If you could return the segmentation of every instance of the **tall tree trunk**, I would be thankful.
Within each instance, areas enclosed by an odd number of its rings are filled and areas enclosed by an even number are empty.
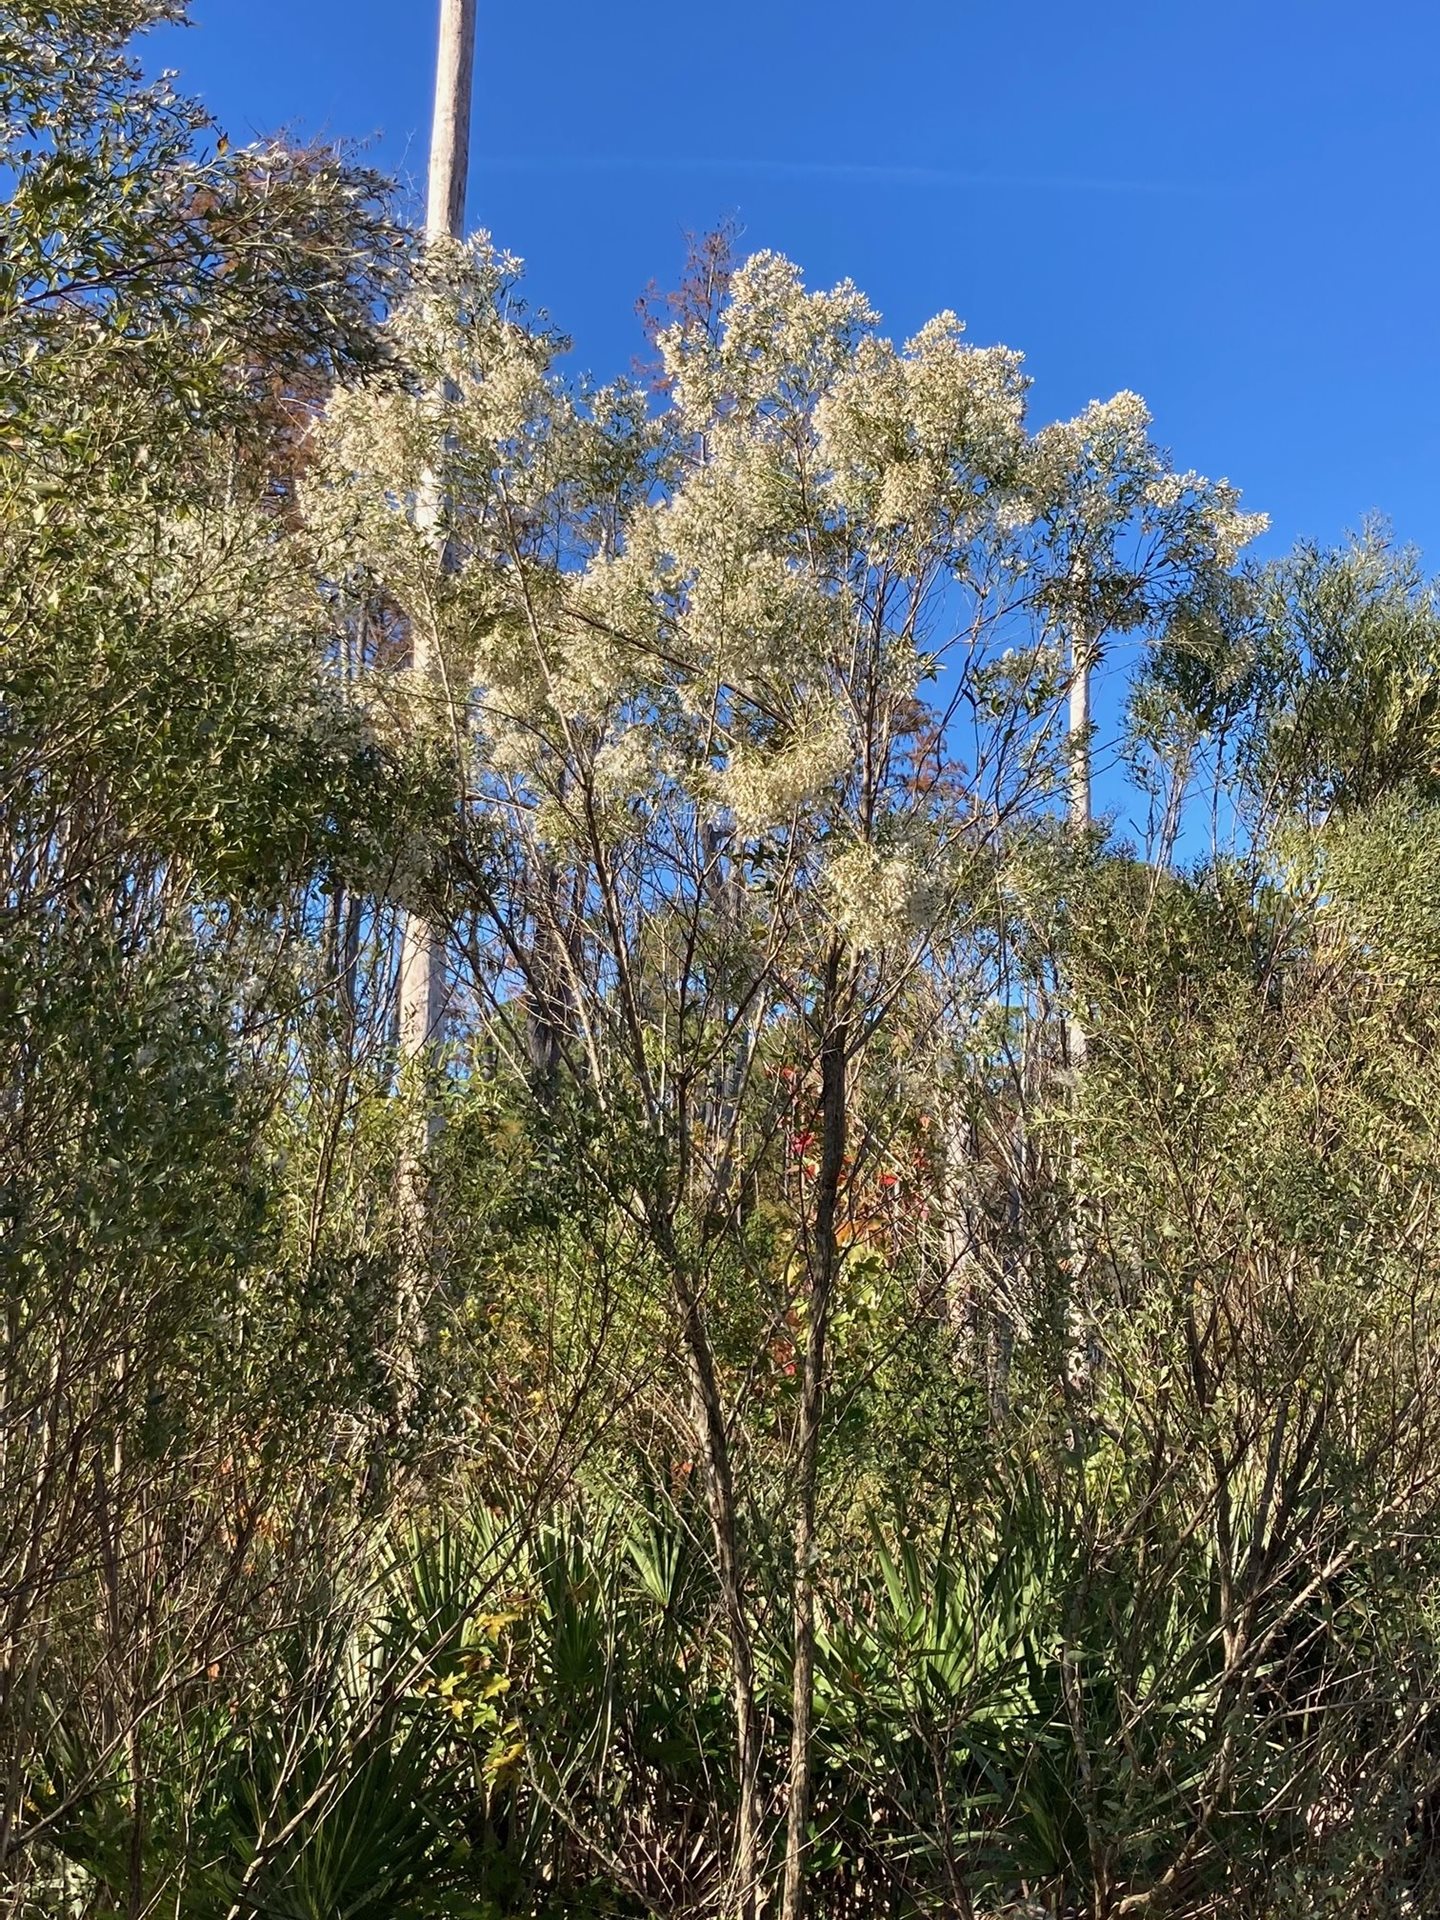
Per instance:
[[[1077,604],[1071,621],[1068,725],[1066,743],[1068,778],[1069,822],[1077,841],[1088,835],[1093,824],[1092,717],[1092,673],[1096,649],[1086,597],[1088,572],[1080,562],[1076,567]],[[1078,1286],[1086,1263],[1086,1243],[1082,1207],[1077,1185],[1078,1145],[1073,1134],[1070,1143],[1071,1192],[1066,1231],[1064,1306],[1064,1369],[1067,1388],[1084,1390],[1094,1371],[1093,1338]],[[1087,1047],[1086,1028],[1074,1001],[1064,1024],[1069,1068],[1077,1075],[1083,1066]]]
[[[439,34],[435,100],[427,188],[426,238],[463,238],[469,150],[476,22],[476,0],[440,0]]]
[[[1068,721],[1065,744],[1069,824],[1078,842],[1088,835],[1093,823],[1092,678],[1097,648],[1089,602],[1090,572],[1084,558],[1075,560],[1071,569],[1072,603],[1068,634],[1069,659]],[[1078,1067],[1084,1056],[1086,1040],[1083,1026],[1073,1010],[1066,1024],[1070,1065]]]
[[[800,1392],[792,1596],[794,1655],[792,1683],[792,1722],[782,1920],[804,1920],[812,1774],[815,1627],[814,1623],[818,1455],[823,1412],[828,1330],[840,1260],[836,1228],[847,1136],[847,1035],[837,1002],[840,960],[838,949],[830,954],[821,1055],[821,1147],[812,1238],[808,1261],[808,1315]]]
[[[1078,624],[1070,639],[1070,678],[1068,704],[1067,750],[1069,813],[1070,824],[1077,833],[1088,831],[1093,819],[1090,735],[1092,721],[1091,702],[1092,646],[1084,627]]]
[[[402,1269],[389,1370],[392,1381],[392,1436],[403,1427],[418,1394],[416,1362],[423,1335],[423,1290],[433,1223],[425,1162],[441,1131],[444,1117],[432,1084],[448,999],[444,944],[440,929],[423,910],[411,908],[402,925],[398,989],[398,1038],[401,1063],[416,1077],[421,1105],[419,1123],[403,1154],[399,1171],[399,1204],[410,1239]],[[434,114],[428,179],[426,242],[463,238],[475,37],[475,0],[441,0]],[[434,539],[442,569],[452,564],[445,535],[444,473],[422,473],[415,503],[417,525]],[[412,622],[410,668],[423,703],[441,682],[438,633],[422,620]]]
[[[463,237],[475,39],[475,0],[441,0],[435,99],[428,178],[426,240]],[[407,915],[402,933],[399,1034],[402,1059],[428,1067],[441,1031],[446,1005],[444,950],[432,921],[414,910]],[[436,680],[439,665],[434,634],[418,621],[411,636],[411,666],[418,683],[426,689]],[[416,516],[442,539],[443,479],[427,474],[421,484]],[[432,1145],[440,1124],[438,1106],[426,1099],[422,1146]]]

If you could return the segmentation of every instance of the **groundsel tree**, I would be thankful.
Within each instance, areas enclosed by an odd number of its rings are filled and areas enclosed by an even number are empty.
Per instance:
[[[804,1911],[809,1826],[814,1625],[831,1324],[903,1135],[954,1074],[986,999],[1031,990],[996,970],[994,920],[1013,907],[1016,853],[1059,829],[1074,752],[1062,715],[1072,672],[1086,670],[1109,632],[1156,635],[1208,604],[1252,528],[1229,486],[1174,472],[1130,394],[1033,433],[1019,355],[970,345],[950,314],[896,347],[853,285],[812,293],[785,259],[761,254],[736,271],[718,326],[662,332],[668,399],[657,415],[634,389],[575,385],[556,371],[557,341],[518,304],[515,263],[480,241],[429,250],[425,283],[393,322],[398,375],[339,393],[320,437],[308,508],[337,570],[360,574],[432,637],[443,699],[410,690],[419,723],[447,731],[467,774],[464,821],[445,899],[479,1042],[514,1056],[559,1128],[556,1085],[594,1117],[584,1147],[667,1311],[682,1407],[674,1444],[701,1476],[728,1633],[738,1761],[728,1907],[749,1914],[770,1894],[770,1810],[785,1805],[784,1912]],[[793,1685],[787,1760],[778,1770],[763,1749],[748,1557],[757,1527],[790,1533]],[[425,481],[444,449],[446,567],[427,523]],[[400,694],[375,683],[367,696],[377,711]]]

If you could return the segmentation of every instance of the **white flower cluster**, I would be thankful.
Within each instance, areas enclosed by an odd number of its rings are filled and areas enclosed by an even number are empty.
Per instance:
[[[1213,484],[1210,493],[1208,517],[1215,564],[1225,572],[1234,567],[1243,548],[1269,528],[1269,515],[1262,513],[1245,513],[1239,508],[1240,492],[1223,479]]]
[[[747,428],[758,418],[803,408],[823,390],[848,361],[865,330],[878,318],[862,294],[847,280],[829,292],[807,293],[797,267],[776,253],[763,251],[745,262],[733,275],[720,341],[696,340],[679,327],[662,332],[659,342],[682,426],[693,432],[707,432],[727,421]]]
[[[526,321],[511,292],[517,264],[484,243],[431,249],[425,282],[394,321],[399,376],[339,391],[318,434],[304,505],[339,579],[361,571],[428,637],[493,776],[533,795],[589,793],[618,811],[676,784],[692,806],[724,804],[743,833],[802,824],[844,850],[824,863],[824,892],[849,940],[869,951],[913,940],[946,898],[940,865],[910,840],[921,807],[905,746],[929,724],[916,696],[940,622],[966,675],[978,726],[999,732],[1017,720],[1047,738],[1058,693],[1055,647],[1081,623],[1096,647],[1121,627],[1160,633],[1180,606],[1198,604],[1263,525],[1228,484],[1177,470],[1153,441],[1145,403],[1128,391],[1032,432],[1022,356],[1002,346],[971,347],[956,316],[943,312],[900,347],[878,334],[876,314],[850,282],[816,293],[782,257],[762,253],[738,269],[716,328],[671,328],[661,339],[674,404],[660,421],[628,387],[577,396],[554,372],[557,339]],[[867,730],[873,781],[864,828],[848,811]],[[1027,638],[1009,666],[986,668],[986,650],[1013,632]],[[1043,801],[1042,754],[1023,776]]]
[[[720,795],[742,833],[752,834],[767,828],[791,824],[804,807],[833,787],[853,764],[854,748],[850,733],[838,712],[807,718],[784,745],[773,750],[738,745],[718,782]]]
[[[934,319],[898,353],[888,342],[869,337],[817,408],[815,424],[833,498],[850,520],[889,532],[905,528],[922,537],[946,536],[957,519],[973,512],[993,493],[1002,496],[1024,446],[1025,382],[1020,355],[1003,348],[972,348],[963,343],[961,322],[948,312]]]
[[[1144,497],[1144,490],[1156,477],[1161,464],[1148,436],[1152,418],[1144,402],[1134,392],[1123,391],[1107,401],[1093,401],[1074,419],[1049,424],[1032,437],[1026,456],[1026,486],[1037,513],[1068,517],[1085,536],[1102,536]]]
[[[652,729],[639,725],[629,725],[605,742],[596,754],[593,766],[593,777],[597,795],[604,801],[626,801],[646,793],[652,785],[654,776],[653,753],[655,743]]]
[[[912,943],[916,936],[932,929],[945,895],[940,875],[922,864],[912,849],[881,849],[869,844],[855,844],[828,860],[824,870],[824,884],[838,926],[858,952],[876,954]]]
[[[687,653],[709,682],[720,681],[746,693],[772,693],[786,701],[790,691],[820,673],[848,632],[853,616],[847,597],[841,589],[830,590],[812,571],[778,554],[755,550],[727,568],[696,568],[693,572],[683,626]]]

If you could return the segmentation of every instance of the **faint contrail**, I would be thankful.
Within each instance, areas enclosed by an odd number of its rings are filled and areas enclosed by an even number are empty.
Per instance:
[[[1124,179],[1085,176],[990,174],[924,166],[822,160],[808,161],[716,156],[500,154],[476,156],[472,163],[476,170],[539,173],[654,171],[745,174],[778,178],[845,180],[865,184],[942,188],[983,188],[1019,191],[1154,195],[1201,195],[1218,190],[1214,186],[1187,181]]]

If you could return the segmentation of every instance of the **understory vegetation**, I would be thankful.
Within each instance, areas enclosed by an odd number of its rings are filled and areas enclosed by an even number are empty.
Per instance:
[[[425,246],[394,217],[386,183],[329,150],[230,147],[195,105],[139,73],[132,34],[176,11],[157,0],[0,0],[0,1286],[0,1902],[6,1915],[139,1920],[541,1920],[542,1916],[1422,1917],[1440,1906],[1440,601],[1416,558],[1379,529],[1259,565],[1236,490],[1178,467],[1132,393],[1037,426],[1018,354],[969,344],[951,314],[897,346],[853,286],[814,292],[787,261],[701,242],[676,294],[646,302],[654,368],[635,384],[591,385],[489,240]]]

